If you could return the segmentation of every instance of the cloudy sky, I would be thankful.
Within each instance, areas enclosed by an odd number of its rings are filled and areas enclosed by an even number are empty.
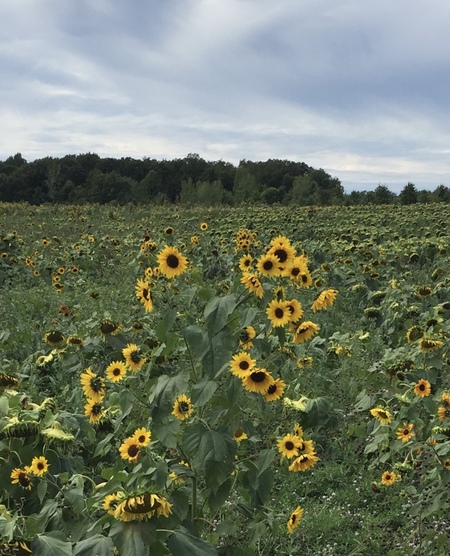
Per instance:
[[[449,0],[219,0],[0,0],[0,161],[19,152],[29,161],[42,157],[95,152],[101,156],[170,159],[197,153],[207,160],[223,160],[237,164],[242,160],[286,159],[304,162],[338,177],[347,191],[373,189],[381,183],[398,193],[409,180],[420,189],[433,189],[442,183],[450,187],[450,4]]]

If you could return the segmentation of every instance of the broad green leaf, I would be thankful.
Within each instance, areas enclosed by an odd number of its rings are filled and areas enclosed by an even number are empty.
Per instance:
[[[195,407],[203,407],[211,398],[219,385],[215,382],[207,379],[203,379],[192,388],[191,395],[192,402]]]
[[[271,449],[266,449],[261,451],[258,459],[257,466],[258,468],[257,477],[260,477],[271,464],[275,458],[275,451]]]
[[[155,438],[168,448],[176,448],[177,444],[177,436],[179,432],[181,424],[181,421],[177,420],[172,420],[167,422],[155,423],[153,424],[152,429]]]
[[[208,331],[211,336],[223,329],[227,325],[229,316],[233,311],[236,305],[236,299],[234,293],[223,297],[215,297],[208,302],[204,311],[204,317],[208,327]]]
[[[216,512],[225,502],[228,498],[231,489],[232,483],[231,477],[229,478],[218,487],[216,491],[212,491],[208,497],[208,503],[209,507],[212,512]]]
[[[212,545],[199,538],[195,537],[184,528],[180,527],[174,531],[174,532],[169,538],[167,545],[173,556],[217,556],[217,551]]]
[[[216,335],[210,340],[208,342],[202,356],[202,364],[204,369],[205,375],[212,379],[219,377],[228,367],[235,347],[232,334],[228,330],[223,330]]]
[[[158,380],[149,399],[149,403],[157,406],[161,404],[168,403],[172,404],[176,397],[187,389],[189,378],[189,371],[182,371],[173,376],[161,375]]]
[[[77,542],[74,547],[73,556],[109,556],[113,553],[114,549],[114,545],[112,539],[99,534],[82,541]]]
[[[111,528],[110,533],[115,545],[118,549],[120,554],[134,556],[148,556],[149,552],[149,546],[155,538],[155,527],[152,523],[124,522],[115,522]]]
[[[31,544],[32,554],[38,556],[72,556],[72,546],[71,542],[67,540],[66,536],[61,532],[55,531],[43,534],[38,534]]]

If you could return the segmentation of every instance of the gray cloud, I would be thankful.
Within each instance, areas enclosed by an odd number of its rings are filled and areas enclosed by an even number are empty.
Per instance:
[[[20,151],[27,159],[91,151],[103,156],[175,158],[195,151],[208,160],[222,159],[237,163],[242,159],[259,160],[278,158],[300,160],[338,176],[346,189],[372,189],[381,182],[398,191],[409,181],[430,189],[450,181],[450,163],[446,161],[450,142],[449,100],[450,38],[446,28],[450,13],[448,1],[399,0],[367,3],[354,0],[338,3],[333,0],[278,0],[169,0],[161,1],[88,0],[2,0],[0,7],[0,117],[0,159]]]

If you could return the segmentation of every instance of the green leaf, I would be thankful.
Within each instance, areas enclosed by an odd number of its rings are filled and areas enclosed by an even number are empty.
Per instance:
[[[156,423],[153,424],[152,428],[155,438],[159,440],[162,444],[168,448],[176,448],[177,444],[177,436],[180,429],[181,423],[178,419],[166,422]]]
[[[47,482],[45,481],[40,481],[37,487],[37,494],[40,502],[42,505],[43,500],[45,497],[47,490]]]
[[[216,378],[224,372],[228,367],[234,350],[233,335],[227,330],[223,330],[217,334],[210,340],[206,339],[207,343],[201,359],[205,375],[212,379]]]
[[[178,517],[180,521],[184,521],[188,515],[189,511],[189,500],[185,493],[179,490],[175,490],[171,495],[170,500],[172,504],[172,510],[174,514]]]
[[[231,478],[221,484],[216,491],[211,492],[208,498],[208,503],[209,507],[212,512],[216,512],[225,502],[228,498],[231,489],[232,483]]]
[[[114,549],[114,545],[112,540],[110,537],[106,537],[98,534],[97,535],[76,543],[74,547],[73,556],[109,556],[113,553]]]
[[[149,552],[149,547],[155,536],[155,528],[153,524],[148,523],[126,522],[116,522],[111,528],[110,533],[115,545],[121,554],[128,556],[148,556]]]
[[[33,555],[40,556],[72,556],[72,544],[67,539],[65,535],[61,532],[56,531],[43,534],[38,534],[31,544],[31,548]]]
[[[211,398],[214,394],[218,386],[217,382],[206,379],[203,379],[192,388],[191,395],[192,403],[197,407],[203,407]]]
[[[213,546],[199,538],[195,537],[184,528],[181,527],[176,529],[169,539],[167,545],[173,556],[217,556],[217,552]]]
[[[163,375],[159,377],[157,382],[149,399],[149,403],[158,406],[167,403],[171,405],[175,399],[179,394],[184,392],[187,388],[189,380],[189,371],[182,371],[173,376]]]
[[[208,302],[204,311],[204,316],[210,336],[214,335],[221,330],[227,325],[229,316],[233,311],[236,306],[236,299],[234,293],[223,297],[215,297]]]
[[[190,459],[193,459],[199,450],[201,440],[206,431],[206,427],[201,424],[193,424],[187,426],[183,434],[183,448],[186,453]]]
[[[275,454],[274,450],[270,449],[265,449],[260,452],[260,454],[257,465],[258,468],[257,477],[260,477],[264,472],[271,464],[274,460]]]

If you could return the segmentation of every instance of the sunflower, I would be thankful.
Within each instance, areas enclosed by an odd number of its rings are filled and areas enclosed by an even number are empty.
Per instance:
[[[252,341],[256,336],[256,332],[253,326],[246,326],[241,332],[239,336],[239,342],[241,346],[245,349],[250,349],[253,345]]]
[[[169,236],[173,234],[174,232],[174,228],[170,226],[168,227],[164,230],[165,235]]]
[[[83,346],[84,342],[83,339],[77,336],[69,336],[66,341],[67,345],[71,345],[74,346],[79,347]]]
[[[239,443],[244,440],[248,439],[248,435],[240,428],[237,428],[233,436],[234,440],[238,443]]]
[[[120,328],[121,325],[110,320],[104,320],[100,323],[99,327],[100,333],[103,336],[116,334]]]
[[[145,363],[147,359],[143,356],[141,351],[139,347],[135,344],[132,343],[127,345],[122,351],[123,357],[125,358],[127,367],[132,371],[138,371]]]
[[[299,448],[303,440],[298,436],[294,434],[287,434],[281,439],[277,441],[278,450],[282,455],[288,459],[291,459],[299,456]]]
[[[416,291],[416,295],[420,298],[425,298],[430,296],[431,294],[432,296],[433,291],[431,287],[426,285],[424,286],[420,286]]]
[[[300,320],[303,316],[303,309],[300,303],[297,299],[292,299],[294,300],[286,301],[286,307],[288,310],[290,314],[290,322],[296,322]]]
[[[97,402],[92,399],[88,399],[88,400],[84,407],[85,416],[89,417],[89,423],[94,424],[99,423],[104,417],[103,407],[101,402]]]
[[[184,394],[177,397],[173,405],[173,409],[172,414],[176,416],[178,419],[183,421],[189,417],[193,410],[193,406],[189,397]]]
[[[274,327],[279,327],[284,326],[290,322],[291,318],[291,311],[287,306],[287,302],[275,299],[273,299],[269,304],[266,310],[267,317],[269,318],[271,322]]]
[[[394,472],[390,471],[384,471],[382,475],[381,480],[382,484],[386,486],[390,486],[399,480],[400,480],[401,476],[398,474]]]
[[[389,410],[386,409],[381,407],[376,407],[370,410],[371,415],[377,419],[380,423],[385,425],[390,423],[393,419],[392,415]]]
[[[258,298],[262,298],[264,294],[264,291],[261,283],[257,275],[245,271],[240,281],[250,293],[255,293]]]
[[[38,476],[42,477],[48,470],[49,466],[47,459],[43,456],[39,456],[32,459],[31,465],[27,468],[32,475]]]
[[[308,340],[319,332],[320,328],[318,325],[310,321],[305,321],[296,327],[294,334],[293,341],[296,344],[302,343]]]
[[[206,222],[202,222],[200,225],[200,229],[203,231],[206,231],[208,228],[208,224]]]
[[[27,490],[31,490],[33,485],[31,479],[29,472],[29,467],[26,471],[19,468],[14,468],[11,472],[10,476],[12,484],[19,484],[23,488]]]
[[[20,381],[15,376],[4,373],[0,373],[0,388],[18,388]]]
[[[280,261],[277,256],[273,255],[274,254],[267,253],[259,259],[256,265],[256,269],[260,272],[261,275],[269,277],[278,276],[280,275]]]
[[[309,273],[308,266],[308,262],[306,257],[302,256],[299,256],[287,262],[285,266],[283,271],[283,275],[290,278],[291,280],[296,282],[301,280],[301,274]],[[312,284],[312,277],[311,282]]]
[[[435,340],[423,337],[419,340],[419,350],[425,353],[437,350],[443,347],[444,343],[443,342],[439,340]]]
[[[273,238],[271,242],[271,246],[267,254],[273,254],[278,258],[279,262],[282,266],[294,259],[296,254],[295,249],[291,244],[289,239],[283,236],[278,236]]]
[[[291,514],[289,518],[287,523],[287,527],[289,534],[293,534],[294,531],[299,524],[303,516],[304,510],[299,506],[297,506],[297,507]]]
[[[430,395],[431,393],[431,385],[429,381],[425,379],[421,379],[415,384],[414,388],[414,392],[417,396],[422,397],[426,397]]]
[[[144,493],[139,495],[129,496],[118,505],[114,513],[115,518],[125,522],[146,520],[156,515],[158,518],[159,516],[168,517],[172,511],[172,504],[167,501],[163,496],[152,493]]]
[[[265,401],[269,402],[277,400],[281,398],[283,394],[286,387],[286,383],[280,378],[275,379],[273,384],[269,386],[267,392],[264,396]]]
[[[150,312],[153,311],[153,303],[151,297],[149,283],[140,279],[138,279],[135,287],[136,291],[136,296],[143,306],[146,312]]]
[[[248,353],[244,352],[240,352],[239,354],[233,356],[230,363],[230,369],[233,375],[238,377],[242,379],[246,377],[256,365],[256,360],[252,359]]]
[[[52,331],[47,332],[44,337],[44,341],[48,344],[53,347],[57,346],[61,344],[65,341],[65,337],[64,336],[60,331],[56,330],[52,330]]]
[[[313,357],[309,356],[305,357],[297,359],[297,367],[301,369],[305,369],[311,367],[313,362]]]
[[[242,383],[244,387],[247,391],[252,392],[259,393],[263,395],[267,394],[269,387],[274,384],[274,380],[271,374],[266,370],[262,368],[254,368],[247,376],[242,379]]]
[[[85,372],[81,374],[80,379],[81,384],[83,392],[86,397],[91,399],[97,402],[101,402],[105,395],[105,382],[104,378],[92,372],[91,368],[87,368]]]
[[[450,459],[446,459],[443,463],[444,467],[449,470],[450,470]]]
[[[137,429],[133,433],[132,437],[138,444],[140,447],[144,447],[148,445],[150,443],[151,437],[151,432],[149,431],[144,427]]]
[[[446,392],[442,392],[441,396],[441,400],[444,404],[446,406],[450,409],[450,395]]]
[[[198,236],[194,235],[195,236],[191,236],[190,240],[193,245],[198,246],[199,244],[199,240]]]
[[[337,290],[333,289],[328,289],[323,291],[322,291],[313,303],[311,308],[313,312],[324,309],[328,307],[333,305],[337,295]]]
[[[249,254],[247,254],[242,256],[239,260],[239,266],[240,270],[244,272],[248,271],[251,267],[252,262],[254,258]]]
[[[187,259],[180,253],[176,247],[166,245],[162,251],[157,256],[160,271],[168,278],[173,278],[186,272],[187,266]]]
[[[411,344],[423,337],[423,332],[419,327],[415,326],[412,327],[407,330],[406,334],[406,338],[408,343]]]
[[[439,406],[437,412],[437,414],[438,420],[442,422],[446,420],[446,418],[450,417],[450,408],[446,406]]]
[[[122,459],[126,460],[130,463],[134,463],[137,462],[138,457],[140,453],[140,445],[134,436],[128,438],[123,441],[119,448],[119,453]]]
[[[144,331],[144,327],[143,323],[139,322],[134,322],[131,327],[132,331],[136,333],[140,333]]]
[[[293,462],[289,467],[289,471],[298,472],[302,472],[307,470],[315,466],[319,459],[315,453],[305,453],[296,458]]]
[[[127,370],[125,363],[118,361],[113,361],[107,366],[106,371],[106,377],[112,382],[120,382],[126,376]]]
[[[303,429],[300,424],[296,423],[293,428],[293,431],[294,435],[301,437],[303,436]]]
[[[103,509],[105,509],[110,515],[114,515],[115,510],[116,510],[118,505],[125,497],[124,493],[119,491],[115,493],[107,495],[103,500],[102,505]]]
[[[396,437],[404,443],[408,442],[415,434],[412,430],[414,426],[414,424],[409,424],[405,422],[403,422],[403,426],[398,428],[396,432]]]

